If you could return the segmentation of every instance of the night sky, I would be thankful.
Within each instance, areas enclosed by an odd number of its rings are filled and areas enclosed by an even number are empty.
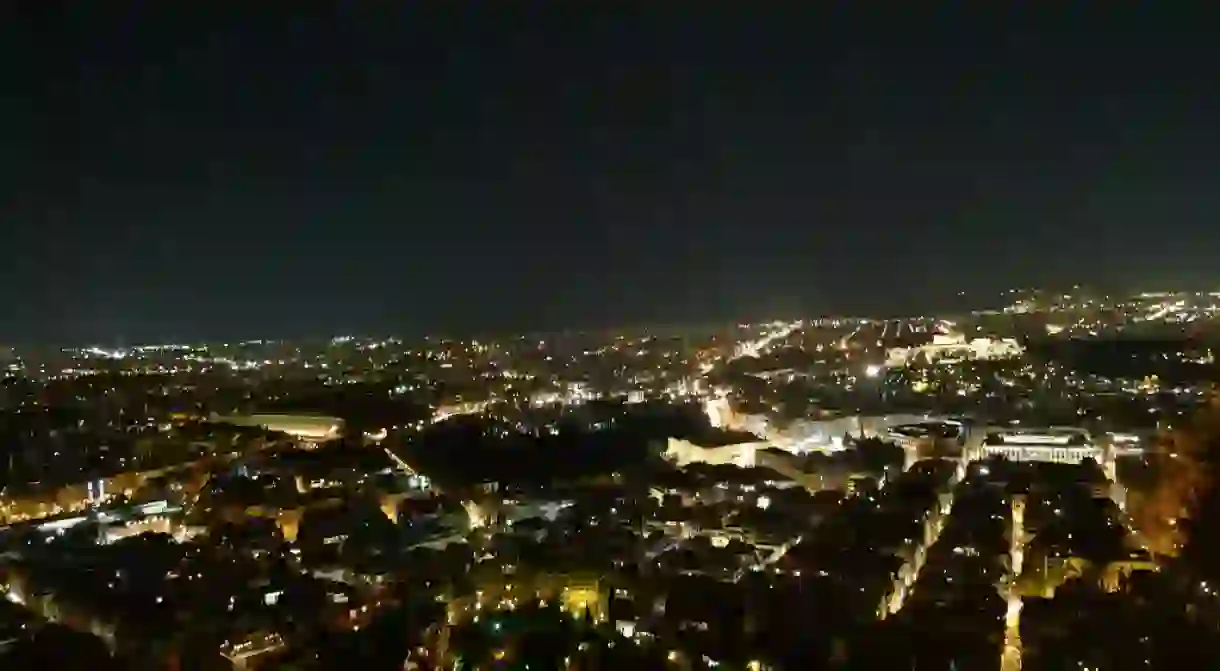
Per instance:
[[[839,313],[920,313],[1011,286],[1077,283],[1220,288],[1220,52],[1209,18],[1119,8],[1195,5],[1169,2],[686,3],[498,2],[344,2],[314,13],[286,10],[323,2],[62,2],[33,0],[0,8],[0,247],[0,341],[152,341],[171,338],[286,337],[344,333],[468,333]],[[948,11],[958,5],[1065,8],[1053,13]]]

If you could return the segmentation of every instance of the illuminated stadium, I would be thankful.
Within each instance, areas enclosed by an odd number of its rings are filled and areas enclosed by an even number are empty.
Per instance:
[[[281,432],[304,440],[319,441],[333,440],[340,437],[345,423],[339,418],[326,416],[269,414],[212,416],[210,421],[241,426],[261,427],[270,431]]]

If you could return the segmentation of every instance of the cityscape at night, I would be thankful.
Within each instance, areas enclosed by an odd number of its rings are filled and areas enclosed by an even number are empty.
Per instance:
[[[1220,46],[1187,3],[1014,3],[619,3],[601,8],[579,3],[142,3],[18,0],[0,9],[0,60],[8,65],[0,117],[0,611],[0,671],[706,670],[1100,671],[1220,669],[1220,209],[1215,188]]]
[[[541,334],[481,340],[371,338],[346,334],[319,341],[260,341],[6,350],[3,394],[6,470],[0,502],[9,649],[74,635],[100,659],[151,660],[180,668],[330,668],[356,656],[376,668],[885,668],[912,663],[979,669],[1060,669],[1072,659],[1106,668],[1179,658],[1186,640],[1216,641],[1209,619],[1219,606],[1205,582],[1183,595],[1183,534],[1161,518],[1189,516],[1187,503],[1167,510],[1178,483],[1161,462],[1195,414],[1206,412],[1217,368],[1209,344],[1220,330],[1218,293],[1154,293],[1120,298],[1021,290],[998,296],[994,308],[956,315],[885,319],[833,316],[682,330]],[[1198,663],[1210,663],[1211,648],[1198,647]]]

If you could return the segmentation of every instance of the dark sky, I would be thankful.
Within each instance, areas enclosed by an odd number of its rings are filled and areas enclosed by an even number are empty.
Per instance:
[[[944,305],[960,290],[975,295],[1013,285],[1080,282],[1219,287],[1220,229],[1220,54],[1209,18],[1150,11],[1196,3],[831,3],[687,3],[495,2],[343,2],[314,14],[277,9],[324,3],[98,2],[35,0],[0,8],[0,249],[0,341],[95,340],[488,331],[846,312],[917,313]],[[950,11],[960,5],[1062,8],[1053,13]]]

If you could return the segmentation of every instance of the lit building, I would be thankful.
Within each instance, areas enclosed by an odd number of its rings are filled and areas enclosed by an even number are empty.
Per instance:
[[[1090,435],[1086,430],[1072,427],[1055,427],[1041,430],[1015,429],[998,430],[989,429],[979,449],[979,456],[983,458],[997,456],[1013,461],[1040,461],[1073,464],[1091,458],[1101,464],[1104,460],[1104,450],[1094,444]]]
[[[718,446],[703,447],[686,440],[670,437],[663,457],[680,467],[693,463],[700,463],[714,465],[722,465],[729,464],[741,467],[752,467],[756,465],[756,451],[772,446],[766,441],[745,442]]]
[[[844,438],[888,438],[887,434],[892,427],[927,423],[946,423],[960,425],[957,421],[927,415],[905,414],[877,415],[856,415],[817,420],[798,420],[782,426],[770,421],[763,415],[745,414],[734,411],[725,397],[718,397],[705,402],[704,409],[712,426],[718,428],[749,433],[761,437],[773,447],[798,454],[818,451],[823,452],[837,452],[845,449]]]

